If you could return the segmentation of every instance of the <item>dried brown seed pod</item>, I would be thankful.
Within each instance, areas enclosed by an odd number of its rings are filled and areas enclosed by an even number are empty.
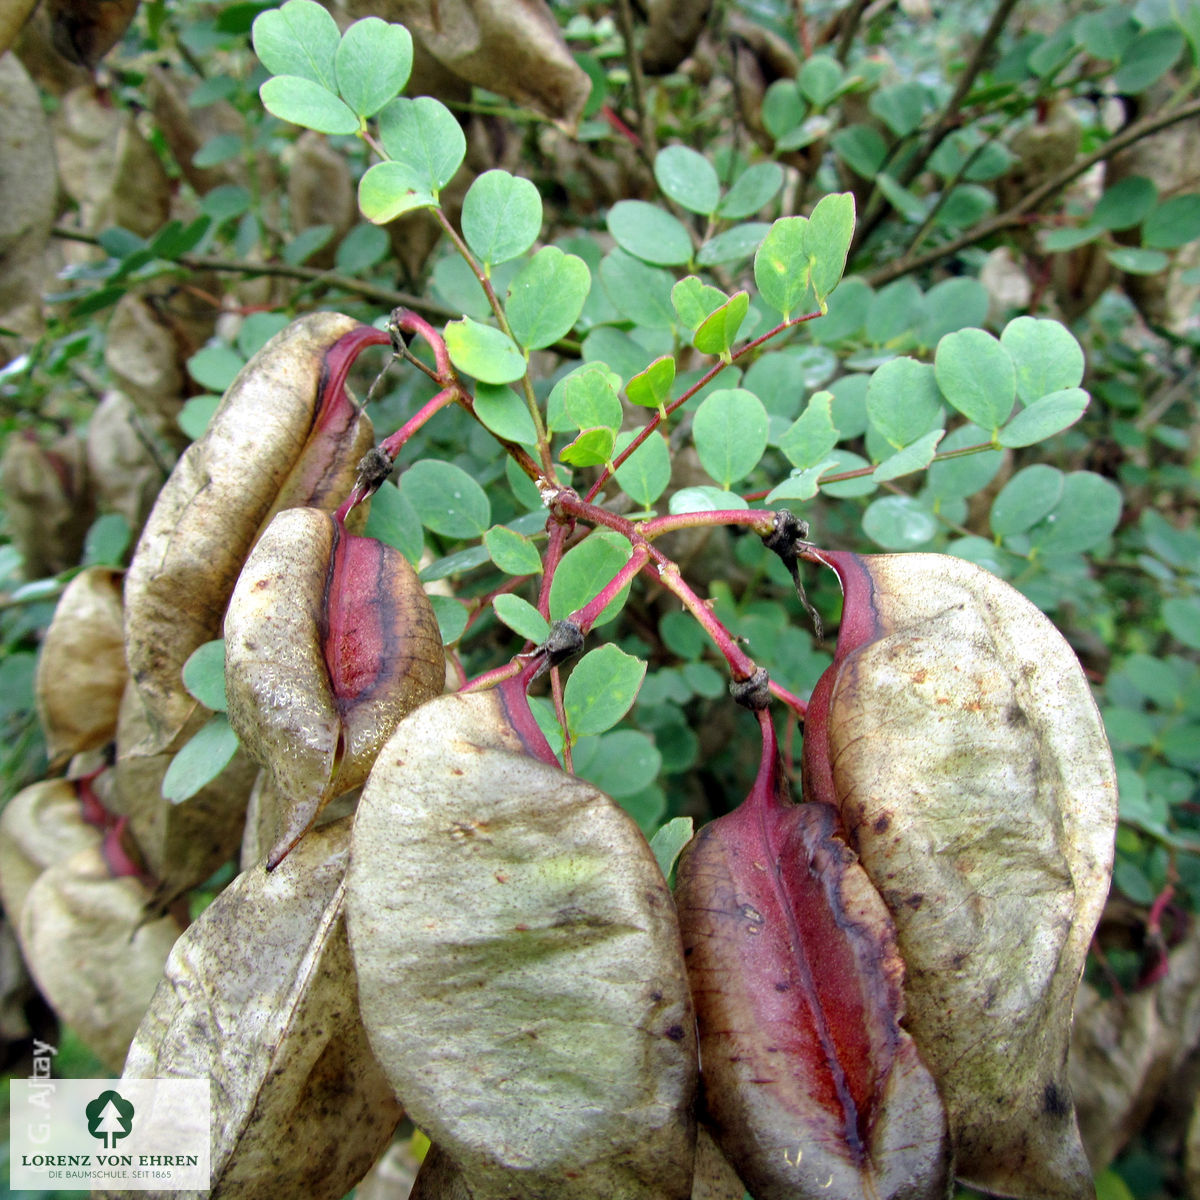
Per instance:
[[[276,787],[292,808],[268,861],[276,865],[331,799],[363,784],[380,748],[406,714],[444,690],[444,653],[435,615],[415,573],[402,554],[377,540],[349,535],[337,519],[315,508],[280,512],[254,549],[237,583],[225,622],[228,716],[248,753],[271,770]]]
[[[349,368],[363,347],[387,341],[386,335],[338,313],[314,313],[297,320],[270,341],[244,367],[226,393],[204,436],[186,450],[161,492],[140,539],[126,580],[126,648],[130,671],[147,710],[153,732],[145,750],[159,752],[171,743],[197,706],[180,679],[183,663],[199,645],[218,637],[226,605],[247,554],[276,511],[304,504],[334,510],[351,490],[359,460],[373,441],[371,424],[346,395],[344,384]]]

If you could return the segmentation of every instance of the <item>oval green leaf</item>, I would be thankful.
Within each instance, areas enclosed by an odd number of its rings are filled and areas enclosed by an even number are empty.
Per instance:
[[[647,668],[646,662],[622,651],[615,644],[606,644],[585,654],[574,667],[564,689],[563,700],[572,741],[586,734],[600,734],[614,726],[629,710],[635,701]]]
[[[531,247],[540,233],[542,221],[542,201],[536,186],[529,180],[500,169],[485,171],[473,181],[463,201],[461,220],[462,234],[473,253],[487,267],[519,257]]]
[[[502,526],[495,526],[484,534],[484,543],[493,562],[504,573],[516,576],[521,576],[540,573],[542,567],[540,554],[530,539],[515,531]]]
[[[498,619],[519,635],[536,645],[546,641],[551,627],[534,606],[522,598],[510,593],[501,593],[493,598],[493,607]]]
[[[717,207],[720,194],[719,180],[715,169],[705,156],[684,145],[671,145],[660,150],[655,159],[654,166],[655,179],[666,196],[691,212],[709,216]]]
[[[272,75],[302,77],[332,93],[336,93],[337,87],[335,60],[340,38],[337,24],[325,7],[313,0],[288,0],[280,8],[263,12],[254,20],[252,28],[252,44],[259,59]]]
[[[456,173],[464,158],[466,147],[465,136],[456,118],[443,103],[427,96],[417,98],[399,97],[388,104],[379,115],[379,137],[393,163],[408,170],[411,188],[437,194]]]
[[[542,247],[520,271],[509,287],[505,312],[514,337],[527,351],[549,347],[568,334],[580,317],[591,286],[591,274],[584,260],[573,254],[567,254],[555,247]]]
[[[413,58],[412,37],[404,26],[384,21],[377,17],[366,17],[351,24],[342,36],[336,52],[335,63],[338,91],[349,106],[360,118],[372,117],[402,91],[410,75]]]
[[[183,667],[182,674],[185,687],[203,705],[214,712],[224,712],[226,708],[225,683],[225,646],[223,638],[202,644],[189,656]]]
[[[344,135],[357,133],[359,126],[359,119],[344,102],[323,86],[308,79],[291,75],[274,76],[262,85],[259,92],[264,107],[279,119],[323,133]]]
[[[224,713],[217,711],[173,757],[162,780],[161,788],[163,797],[174,804],[182,803],[198,793],[221,773],[233,758],[239,747],[238,739]]]
[[[757,465],[768,445],[769,421],[761,401],[751,392],[739,389],[717,389],[705,399],[696,412],[693,425],[694,444],[704,470],[727,491],[734,482],[750,474]]]
[[[490,524],[490,503],[482,487],[466,472],[453,464],[436,460],[421,460],[411,465],[401,477],[400,490],[404,498],[408,500],[423,525],[436,533],[453,538],[471,538],[481,536]]]
[[[1002,344],[985,331],[973,328],[957,331],[944,337],[938,345],[935,356],[935,375],[939,389],[952,406],[981,428],[994,432],[1006,421],[1012,410],[1016,394],[1016,372],[1012,359]]]
[[[583,607],[605,587],[629,559],[632,549],[629,541],[615,531],[600,530],[569,550],[560,561],[550,588],[549,600],[551,621],[565,619]],[[616,617],[626,602],[631,585],[627,585],[602,612],[594,627],[600,626]]]
[[[486,383],[501,384],[513,382],[525,375],[526,363],[522,351],[502,330],[476,322],[467,316],[446,325],[444,333],[447,350],[454,367]]]
[[[385,224],[408,212],[421,208],[438,206],[434,193],[412,187],[412,172],[407,167],[391,162],[376,163],[367,170],[359,181],[358,204],[363,216],[376,225]]]
[[[636,200],[622,200],[611,206],[606,219],[607,227],[619,246],[627,252],[648,263],[665,266],[686,264],[691,260],[693,249],[691,238],[687,230],[676,217],[652,204]]]

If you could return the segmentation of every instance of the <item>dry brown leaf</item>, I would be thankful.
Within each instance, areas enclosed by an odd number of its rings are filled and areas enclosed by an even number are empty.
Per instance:
[[[964,560],[933,554],[865,556],[814,550],[841,578],[846,601],[835,661],[815,689],[806,723],[804,762],[806,795],[837,806],[864,866],[893,914],[906,970],[907,1026],[936,1079],[950,1116],[961,1179],[1008,1196],[1074,1199],[1092,1196],[1091,1174],[1078,1135],[1066,1066],[1072,1005],[1089,944],[1108,891],[1116,816],[1115,776],[1104,730],[1082,670],[1069,646],[1045,616],[1013,588]]]
[[[104,360],[117,385],[141,412],[154,415],[162,426],[174,423],[183,402],[185,382],[179,345],[171,329],[160,320],[151,304],[142,296],[129,291],[119,301],[109,322],[105,344]]]
[[[299,1196],[309,1200],[340,1200],[384,1149],[403,1114],[368,1046],[358,1011],[357,993],[343,916],[344,878],[350,838],[349,820],[315,831],[271,874],[260,865],[238,876],[193,923],[168,959],[164,980],[140,1026],[125,1065],[125,1078],[207,1078],[212,1080],[211,1192],[173,1195],[246,1200]]]
[[[522,695],[500,690],[440,697],[406,718],[381,752],[358,806],[348,884],[348,918],[364,1017],[376,1054],[413,1119],[461,1170],[475,1200],[508,1197],[681,1198],[690,1193],[694,1139],[692,1103],[696,1066],[693,1021],[674,909],[654,857],[631,819],[608,796],[558,768],[529,714]]]
[[[231,599],[224,626],[226,645],[226,689],[229,719],[247,753],[272,772],[276,789],[289,800],[290,811],[268,861],[272,868],[311,824],[330,800],[363,784],[381,747],[405,715],[444,689],[445,658],[436,618],[413,568],[400,552],[376,540],[348,535],[339,520],[317,509],[297,508],[278,513],[247,560]]]
[[[118,712],[127,677],[124,655],[121,586],[123,572],[98,565],[80,572],[63,591],[41,646],[35,680],[35,700],[52,768],[58,766],[75,754],[101,746],[115,738]]]
[[[144,884],[133,876],[112,874],[103,843],[83,849],[43,871],[29,891],[17,929],[25,958],[39,988],[62,1021],[70,1026],[109,1069],[119,1070],[138,1025],[161,978],[166,957],[182,929],[172,916],[155,916],[146,909],[151,898]]]
[[[78,851],[99,844],[103,835],[100,826],[89,820],[80,796],[78,784],[62,779],[49,779],[30,785],[11,798],[0,811],[0,901],[15,927],[29,891],[45,869]]]
[[[222,618],[237,576],[255,540],[277,510],[299,505],[335,508],[350,491],[359,459],[374,438],[369,420],[356,409],[344,391],[345,375],[358,351],[387,337],[339,313],[314,313],[297,320],[266,344],[235,378],[203,437],[186,450],[161,492],[136,549],[126,581],[126,655],[154,732],[145,749],[160,752],[174,739],[197,706],[182,684],[181,667],[199,645],[219,636]]]
[[[0,56],[7,51],[20,31],[22,26],[38,0],[9,0],[0,9]]]

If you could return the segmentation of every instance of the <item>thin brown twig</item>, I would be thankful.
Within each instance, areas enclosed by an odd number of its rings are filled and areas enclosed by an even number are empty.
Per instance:
[[[848,56],[864,12],[868,6],[869,0],[855,0],[850,8],[842,14],[840,22],[840,30],[835,55],[838,61],[844,65]]]
[[[462,314],[424,298],[321,269],[274,262],[258,263],[232,260],[206,255],[184,255],[171,260],[190,270],[239,273],[249,276],[269,276],[287,278],[319,285],[330,290],[342,290],[385,305],[390,308],[403,307],[412,308],[427,314],[449,319]],[[96,236],[56,225],[51,231],[54,236],[91,245],[101,244]]]
[[[957,82],[955,88],[923,142],[901,172],[897,182],[906,187],[920,172],[949,132],[960,123],[960,113],[966,98],[983,68],[1018,0],[1001,0]],[[887,214],[889,206],[884,203],[869,215],[856,235],[856,243],[862,245]]]
[[[637,114],[638,132],[641,139],[639,150],[645,161],[652,167],[657,151],[657,136],[646,102],[644,77],[640,57],[637,51],[631,0],[619,0],[617,7],[618,24],[625,48],[634,105]]]
[[[943,260],[1000,232],[1025,224],[1029,215],[1041,207],[1045,202],[1095,165],[1112,157],[1135,142],[1180,122],[1200,115],[1200,99],[1195,99],[1168,111],[1150,115],[1126,127],[1093,152],[1083,156],[1030,192],[1005,212],[986,219],[949,241],[920,254],[906,255],[865,274],[863,278],[873,286],[878,286]]]

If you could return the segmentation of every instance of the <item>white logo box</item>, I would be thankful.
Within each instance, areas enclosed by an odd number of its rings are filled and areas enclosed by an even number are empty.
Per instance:
[[[10,1186],[12,1190],[208,1190],[210,1179],[210,1138],[211,1114],[209,1080],[151,1079],[77,1079],[37,1078],[10,1080]]]

